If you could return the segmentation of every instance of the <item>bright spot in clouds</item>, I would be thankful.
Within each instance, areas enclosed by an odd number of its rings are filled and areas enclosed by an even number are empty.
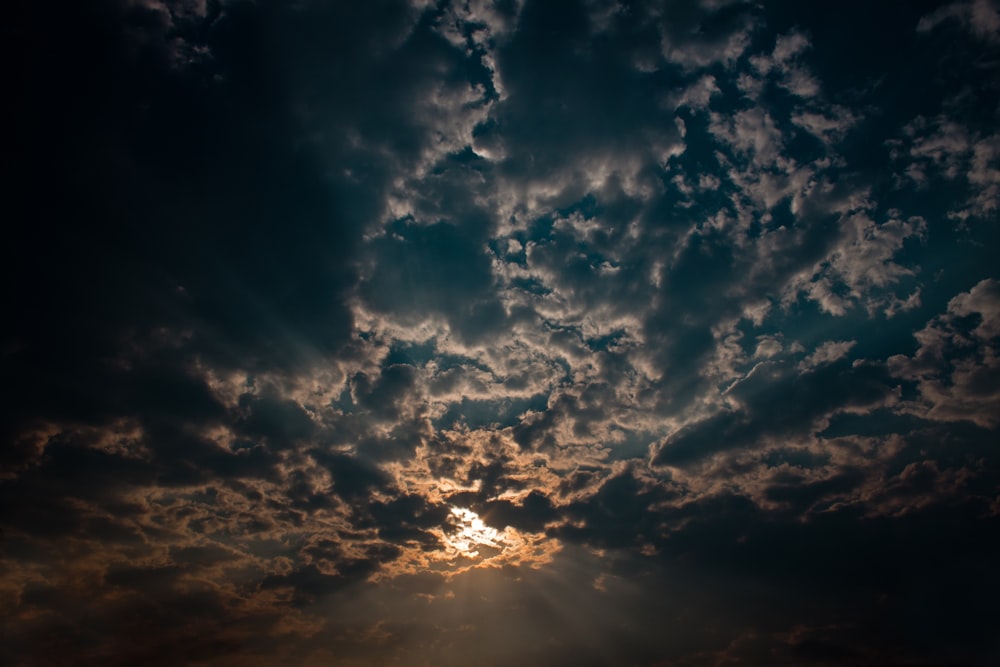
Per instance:
[[[455,530],[446,537],[446,543],[449,551],[468,558],[475,558],[479,556],[481,547],[487,547],[502,551],[505,545],[504,534],[492,527],[485,524],[483,520],[474,512],[466,508],[454,507],[450,510],[452,516],[457,523]]]

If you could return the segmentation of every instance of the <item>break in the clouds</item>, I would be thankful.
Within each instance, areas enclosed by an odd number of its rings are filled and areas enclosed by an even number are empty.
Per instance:
[[[798,3],[727,0],[406,2],[103,0],[87,3],[23,3],[7,12],[4,199],[2,376],[6,387],[0,433],[0,662],[13,665],[685,665],[992,664],[999,660],[996,561],[1000,555],[1000,276],[994,256],[1000,244],[1000,8],[995,1]]]

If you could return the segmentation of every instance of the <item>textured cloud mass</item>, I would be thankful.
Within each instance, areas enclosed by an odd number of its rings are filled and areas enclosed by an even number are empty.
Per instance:
[[[991,0],[922,3],[542,0],[405,1],[107,0],[18,4],[2,65],[12,86],[4,183],[2,375],[6,386],[0,438],[0,662],[20,667],[112,665],[682,665],[993,664],[999,660],[996,563],[1000,549],[1000,274],[993,256],[1000,245],[1000,8]]]

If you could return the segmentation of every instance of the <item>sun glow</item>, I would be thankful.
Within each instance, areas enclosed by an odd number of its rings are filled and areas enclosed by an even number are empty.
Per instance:
[[[453,576],[476,569],[526,566],[532,568],[538,568],[552,561],[553,556],[562,549],[559,542],[546,536],[544,532],[526,532],[507,525],[501,530],[489,525],[474,510],[452,505],[444,525],[429,530],[439,540],[440,548],[431,550],[420,548],[405,549],[397,560],[381,569],[373,575],[372,580],[376,581],[401,575],[430,571]]]
[[[503,533],[488,525],[473,511],[465,508],[453,507],[450,514],[458,524],[453,532],[446,536],[445,543],[449,550],[467,558],[477,558],[483,548],[496,552],[502,551],[506,547],[505,540],[506,531]]]

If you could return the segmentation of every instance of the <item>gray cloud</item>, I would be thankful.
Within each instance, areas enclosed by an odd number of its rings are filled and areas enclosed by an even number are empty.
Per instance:
[[[921,400],[913,408],[930,419],[953,420],[967,419],[985,427],[995,427],[998,421],[990,406],[995,405],[1000,390],[996,349],[997,339],[1000,334],[1000,285],[992,278],[980,282],[971,289],[952,298],[945,313],[936,317],[914,335],[920,345],[913,356],[895,355],[888,360],[894,375],[915,382]]]

